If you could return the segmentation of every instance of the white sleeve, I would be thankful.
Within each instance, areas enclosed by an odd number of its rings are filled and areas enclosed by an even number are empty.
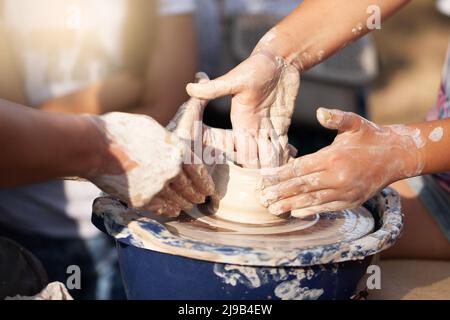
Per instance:
[[[193,13],[195,10],[195,0],[159,0],[159,7],[158,9],[159,15],[165,16],[170,15],[179,15]]]

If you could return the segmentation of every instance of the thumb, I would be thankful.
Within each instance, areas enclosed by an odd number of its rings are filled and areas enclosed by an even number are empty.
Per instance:
[[[356,114],[349,112],[345,112],[340,110],[334,109],[319,108],[317,112],[317,118],[321,125],[326,128],[333,130],[337,130],[340,132],[351,131],[355,131],[359,130],[362,124],[362,118]]]
[[[202,121],[203,119],[204,108],[205,108],[209,101],[207,100],[203,100],[193,97],[192,96],[189,100],[180,107],[176,114],[167,127],[168,130],[177,133],[180,137],[185,138],[191,137],[192,131],[196,121]],[[197,83],[203,83],[209,81],[209,77],[203,72],[196,73],[195,79]]]
[[[192,83],[188,84],[186,89],[188,94],[192,97],[205,100],[212,100],[224,96],[233,94],[233,80],[229,72],[228,74],[225,75],[214,80],[203,80],[198,83]]]

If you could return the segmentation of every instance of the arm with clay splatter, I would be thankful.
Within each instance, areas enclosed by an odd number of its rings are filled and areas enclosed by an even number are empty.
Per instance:
[[[361,37],[369,31],[366,22],[370,16],[368,8],[375,5],[380,9],[381,18],[386,19],[410,0],[350,0],[346,1],[314,0],[305,0],[298,8],[265,35],[261,40],[250,57],[224,76],[210,82],[201,84],[188,84],[187,91],[191,96],[206,99],[214,99],[221,96],[232,95],[231,117],[239,162],[247,167],[275,167],[287,162],[289,158],[287,133],[290,125],[300,81],[300,74],[317,64],[351,42]]]
[[[355,114],[336,110],[319,109],[317,116],[322,126],[329,129],[338,130],[338,136],[332,144],[316,153],[302,157],[282,167],[265,171],[261,187],[261,201],[272,213],[277,215],[294,210],[294,215],[302,217],[321,212],[340,210],[358,207],[386,186],[403,179],[424,174],[450,171],[450,119],[421,123],[413,125],[401,125],[379,126]]]
[[[0,160],[0,187],[9,187],[64,177],[76,176],[91,181],[104,191],[138,208],[145,208],[154,212],[176,217],[182,210],[191,208],[194,203],[203,203],[206,197],[213,194],[214,184],[205,166],[187,161],[191,156],[191,152],[178,137],[147,116],[118,113],[111,113],[100,117],[92,115],[81,116],[43,112],[0,100],[0,145],[2,149]]]
[[[344,3],[340,1],[320,0],[306,0],[296,9],[263,37],[255,49],[254,53],[268,51],[276,56],[282,57],[288,64],[294,65],[296,69],[303,73],[354,41],[362,37],[371,31],[372,24],[376,22],[373,18],[374,12],[372,8],[376,8],[380,15],[380,24],[412,0],[349,0]]]

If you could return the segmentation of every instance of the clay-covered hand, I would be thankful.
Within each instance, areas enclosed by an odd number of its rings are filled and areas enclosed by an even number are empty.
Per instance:
[[[225,75],[217,79],[200,83],[188,85],[187,90],[190,95],[199,99],[210,100],[223,96],[232,95],[231,117],[238,162],[246,167],[275,167],[288,162],[289,154],[288,139],[287,135],[300,82],[299,71],[280,57],[278,57],[266,50],[262,50],[252,54],[249,58]]]
[[[232,131],[216,128],[209,127],[203,123],[203,119],[204,111],[209,101],[208,99],[191,98],[180,108],[174,118],[167,127],[169,131],[173,132],[186,143],[196,157],[196,161],[200,161],[208,166],[211,171],[216,163],[223,163],[228,159],[235,159],[235,145]],[[200,84],[206,83],[210,81],[208,76],[201,72],[196,74],[196,82]]]
[[[86,177],[104,191],[128,203],[133,207],[171,216],[177,216],[181,210],[186,210],[192,207],[193,203],[201,203],[205,201],[206,196],[211,195],[214,189],[213,182],[204,165],[184,163],[185,158],[191,158],[190,151],[178,137],[147,116],[119,113],[111,113],[100,117],[88,116],[96,124],[104,138],[107,150],[102,157],[103,161],[102,165]]]
[[[421,153],[416,130],[403,126],[379,126],[355,114],[336,110],[318,109],[318,120],[325,128],[338,130],[338,135],[332,145],[325,148],[316,153],[299,158],[285,166],[278,168],[265,170],[261,184],[261,201],[272,213],[277,215],[291,211],[293,216],[302,217],[326,211],[335,211],[357,207],[376,194],[379,190],[395,181],[420,174],[423,168],[423,159]]]

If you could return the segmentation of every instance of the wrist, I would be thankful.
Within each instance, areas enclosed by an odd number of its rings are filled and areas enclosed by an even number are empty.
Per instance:
[[[291,45],[289,36],[280,31],[275,27],[274,27],[263,36],[258,43],[253,51],[252,55],[260,53],[264,54],[271,57],[274,61],[278,59],[283,61],[286,66],[292,66],[301,74],[304,70],[303,62],[299,59],[298,55],[293,52]]]
[[[82,124],[84,137],[83,141],[87,142],[83,148],[82,153],[84,155],[84,159],[81,164],[79,176],[86,179],[90,179],[99,175],[100,175],[107,160],[111,155],[109,151],[109,147],[108,138],[106,134],[106,129],[103,122],[99,116],[91,115],[82,115],[80,117]]]
[[[392,125],[387,127],[392,138],[391,149],[392,154],[387,163],[396,163],[396,169],[393,182],[404,179],[420,175],[422,174],[424,167],[424,154],[423,149],[425,140],[422,138],[420,130],[403,125]]]
[[[312,50],[306,38],[303,44],[299,42],[298,37],[292,35],[288,32],[283,31],[282,27],[274,27],[263,36],[255,48],[253,53],[264,52],[264,51],[269,52],[275,56],[283,59],[287,65],[293,66],[301,74],[305,72],[315,65],[321,62],[324,57],[324,50]],[[315,52],[315,54],[309,53],[311,52]]]

